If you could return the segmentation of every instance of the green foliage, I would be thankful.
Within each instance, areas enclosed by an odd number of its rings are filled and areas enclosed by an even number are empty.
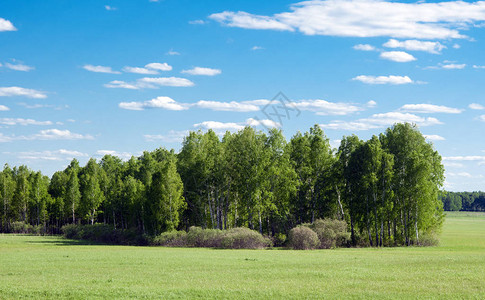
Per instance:
[[[313,230],[308,227],[304,226],[298,226],[290,230],[289,235],[289,245],[295,250],[304,250],[315,249],[319,246],[320,242],[317,234]]]
[[[188,246],[187,241],[187,232],[183,231],[180,231],[174,230],[172,231],[167,231],[157,236],[153,239],[152,244],[158,246],[179,247],[186,247]]]
[[[223,238],[221,242],[221,248],[234,249],[261,249],[272,246],[271,241],[267,238],[264,237],[256,231],[242,227],[230,229],[224,232]]]
[[[66,238],[84,240],[116,245],[144,245],[148,244],[148,238],[133,230],[128,230],[116,229],[110,225],[105,224],[83,225],[78,225],[70,224],[62,227],[61,230]]]
[[[347,232],[347,224],[344,220],[340,220],[330,219],[317,219],[314,223],[305,225],[313,230],[317,234],[320,244],[318,248],[325,249],[333,248],[338,247],[344,247],[348,245],[350,241],[350,233]]]

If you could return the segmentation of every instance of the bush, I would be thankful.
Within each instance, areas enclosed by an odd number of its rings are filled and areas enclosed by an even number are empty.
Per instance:
[[[13,222],[11,225],[11,229],[12,233],[21,233],[23,234],[32,233],[33,229],[33,226],[24,222],[23,222],[17,221],[19,222]]]
[[[222,242],[224,235],[223,231],[218,229],[203,229],[199,227],[191,226],[187,234],[187,244],[192,247],[208,247],[221,248]]]
[[[274,246],[281,247],[285,246],[285,245],[287,241],[287,236],[285,234],[281,233],[278,233],[272,237],[272,241],[274,245]]]
[[[312,224],[308,224],[304,225],[307,226],[317,233],[320,243],[319,248],[326,249],[338,247],[348,246],[350,239],[350,235],[347,231],[347,224],[344,220],[326,219],[318,219]]]
[[[154,238],[153,242],[151,243],[154,245],[162,246],[175,247],[183,247],[188,246],[187,239],[187,233],[184,231],[180,231],[172,230],[174,231],[165,232]]]
[[[104,224],[82,225],[69,224],[62,227],[61,230],[66,238],[73,239],[80,239],[110,244],[129,245],[147,245],[148,243],[147,237],[134,230],[129,230],[115,229],[113,226]]]
[[[299,226],[290,230],[289,235],[289,242],[291,247],[296,250],[301,250],[314,249],[318,247],[320,243],[318,236],[313,230],[308,227],[304,226]]]
[[[437,246],[439,243],[439,239],[436,234],[431,233],[425,234],[427,233],[423,234],[419,237],[419,246]]]
[[[256,231],[242,227],[238,227],[240,228],[235,228],[225,231],[222,239],[221,248],[238,249],[260,249],[268,247],[272,244],[269,239],[264,237]]]

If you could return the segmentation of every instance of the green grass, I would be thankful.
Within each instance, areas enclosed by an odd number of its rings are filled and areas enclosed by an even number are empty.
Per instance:
[[[485,214],[475,213],[449,213],[445,223],[440,246],[424,248],[345,249],[308,251],[270,250],[228,250],[90,245],[57,237],[0,235],[0,298],[80,298],[84,299],[101,298],[217,298],[221,299],[236,298],[283,298],[287,299],[320,298],[342,299],[347,298],[462,298],[485,299]]]

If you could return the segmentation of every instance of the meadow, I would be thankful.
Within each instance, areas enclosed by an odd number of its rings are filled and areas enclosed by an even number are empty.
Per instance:
[[[264,298],[300,299],[305,298],[388,298],[458,298],[485,299],[485,213],[456,212],[447,214],[439,247],[370,248],[299,251],[278,249],[268,250],[234,250],[94,245],[52,236],[0,235],[0,298],[69,298],[73,299],[114,298],[211,298],[216,299],[239,298],[245,299]]]

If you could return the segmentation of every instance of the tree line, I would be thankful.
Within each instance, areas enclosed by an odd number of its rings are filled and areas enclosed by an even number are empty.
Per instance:
[[[470,192],[453,192],[445,191],[440,193],[440,199],[443,203],[444,209],[446,211],[485,211],[485,192],[478,191]]]
[[[221,138],[212,130],[205,132],[191,132],[185,137],[179,153],[160,148],[125,161],[111,155],[104,156],[99,162],[91,158],[83,168],[74,158],[65,170],[56,172],[49,178],[24,166],[11,168],[7,164],[0,174],[1,232],[11,232],[13,222],[21,222],[42,227],[45,232],[58,233],[61,226],[71,223],[84,224],[105,223],[120,229],[135,229],[142,233],[155,235],[176,229],[187,229],[191,226],[218,229],[247,227],[269,236],[287,233],[298,224],[314,222],[317,218],[330,218],[344,220],[349,224],[352,243],[356,244],[363,240],[373,246],[396,245],[411,245],[419,242],[420,236],[437,232],[441,226],[444,207],[437,197],[444,178],[441,157],[425,139],[416,126],[407,123],[394,125],[379,135],[364,142],[355,135],[344,137],[337,151],[332,150],[327,137],[317,124],[307,132],[295,134],[288,142],[280,130],[273,129],[266,133],[247,127],[235,133],[227,132]]]

